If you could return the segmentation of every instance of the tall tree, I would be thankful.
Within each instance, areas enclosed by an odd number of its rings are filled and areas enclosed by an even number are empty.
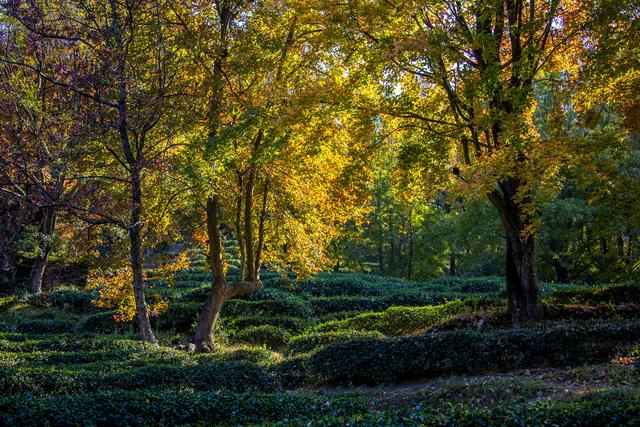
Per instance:
[[[500,216],[506,237],[506,276],[509,304],[514,324],[540,319],[542,313],[536,261],[535,227],[538,221],[538,193],[554,169],[550,153],[561,151],[561,145],[539,137],[530,117],[534,99],[532,91],[537,78],[543,77],[546,70],[556,67],[570,69],[571,65],[560,61],[579,39],[579,25],[583,18],[574,3],[568,1],[502,0],[483,2],[478,1],[441,0],[432,2],[349,2],[349,9],[342,12],[344,19],[376,58],[383,60],[385,75],[393,90],[385,95],[383,108],[387,115],[402,119],[426,130],[425,134],[434,144],[449,143],[458,150],[451,168],[460,189],[464,188],[467,196],[486,195]]]
[[[13,56],[3,58],[1,62],[26,68],[48,82],[80,97],[85,101],[79,111],[73,111],[77,123],[92,128],[94,137],[88,141],[100,149],[92,171],[103,180],[109,181],[109,187],[126,186],[129,200],[125,207],[128,218],[117,212],[81,206],[69,207],[83,220],[96,224],[112,224],[125,228],[129,236],[129,262],[132,273],[139,333],[144,341],[155,343],[145,299],[143,276],[143,230],[145,223],[142,186],[145,172],[163,165],[174,146],[167,113],[180,97],[175,81],[176,67],[174,41],[181,33],[166,29],[174,25],[170,15],[169,2],[155,1],[151,2],[110,0],[106,3],[100,2],[11,2],[6,6],[5,13],[21,24],[23,31],[43,39],[54,39],[63,41],[70,46],[71,56],[79,64],[77,72],[71,73],[59,63],[47,71]],[[90,202],[92,207],[100,203],[95,199]]]

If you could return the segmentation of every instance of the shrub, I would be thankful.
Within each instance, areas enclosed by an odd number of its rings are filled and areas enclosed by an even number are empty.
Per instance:
[[[233,340],[238,342],[261,345],[265,345],[269,348],[274,349],[280,349],[286,347],[291,337],[290,333],[276,326],[268,325],[250,327],[239,332],[234,335]]]
[[[300,298],[289,296],[290,297],[270,300],[268,299],[257,301],[235,300],[228,301],[223,305],[222,314],[226,316],[250,315],[259,316],[273,316],[308,317],[311,313],[309,306]]]
[[[176,302],[170,303],[168,309],[158,317],[158,327],[162,329],[168,329],[180,332],[187,332],[191,331],[197,320],[204,303],[204,300],[198,303],[190,302]]]
[[[78,313],[91,313],[96,311],[97,309],[92,301],[98,297],[97,292],[84,291],[71,289],[59,289],[51,292],[47,295],[46,299],[52,306]]]
[[[271,394],[257,393],[220,393],[216,391],[198,392],[154,391],[127,392],[119,391],[73,396],[53,396],[36,399],[23,395],[0,398],[0,425],[25,426],[36,423],[42,425],[82,425],[109,426],[118,425],[137,426],[160,425],[243,425],[261,423],[272,424],[277,421],[300,417],[310,413],[320,416],[343,416],[349,413],[366,411],[366,405],[354,400],[336,400],[329,402],[325,399],[320,400],[308,395]]]
[[[348,341],[359,338],[381,338],[385,336],[379,332],[365,331],[354,331],[348,330],[346,331],[318,332],[312,332],[302,335],[294,337],[290,342],[287,350],[289,354],[306,353],[334,342]]]
[[[460,331],[399,338],[371,339],[362,339],[333,343],[311,354],[305,365],[309,375],[324,383],[350,383],[377,384],[421,377],[429,377],[448,374],[470,374],[493,370],[502,371],[515,368],[553,366],[605,361],[614,356],[621,346],[629,345],[640,338],[640,322],[599,324],[582,322],[580,326],[571,323],[547,329],[515,330],[502,330],[489,334],[466,331]]]
[[[78,319],[72,318],[38,319],[40,318],[25,318],[15,317],[9,322],[0,322],[0,331],[3,332],[39,333],[62,333],[74,331],[78,325]]]
[[[300,282],[299,285],[303,291],[315,296],[333,296],[346,295],[369,296],[378,296],[383,294],[382,290],[373,284],[362,276],[347,274],[333,274],[329,275],[319,275],[314,278]]]
[[[340,415],[331,415],[327,417],[314,417],[315,414],[308,414],[303,417],[287,420],[278,425],[335,426],[343,425],[356,426],[380,425],[391,426],[422,425],[437,426],[544,426],[588,426],[605,425],[609,426],[636,425],[640,412],[638,401],[640,394],[637,390],[614,390],[583,396],[566,401],[542,400],[535,403],[499,406],[490,408],[476,407],[460,404],[452,405],[446,408],[436,409],[429,406],[424,407],[420,405],[410,409],[398,410],[370,411],[345,417]]]
[[[102,312],[91,315],[85,319],[81,326],[81,330],[87,332],[114,333],[116,330],[116,325],[115,321],[113,317],[113,312]]]
[[[593,305],[602,304],[640,304],[640,283],[625,283],[623,284],[618,284],[592,287],[574,288],[552,292],[544,299],[552,303]]]
[[[30,393],[38,395],[67,393],[71,394],[111,390],[131,390],[149,388],[167,388],[204,390],[219,389],[242,391],[250,389],[265,391],[273,391],[279,388],[277,381],[263,368],[254,363],[244,362],[230,362],[215,364],[206,364],[189,366],[153,364],[116,372],[84,371],[79,372],[47,368],[30,369],[0,366],[0,394]]]
[[[276,326],[291,333],[300,333],[307,325],[306,320],[293,317],[281,316],[248,316],[244,317],[230,318],[227,319],[228,330],[241,331],[248,328],[267,325]]]
[[[352,318],[336,321],[327,322],[316,327],[316,331],[323,332],[346,330],[377,331],[387,335],[394,336],[407,334],[427,328],[450,317],[455,314],[460,312],[465,309],[465,305],[461,301],[457,300],[442,305],[421,307],[392,307],[380,313],[369,313],[360,315]]]

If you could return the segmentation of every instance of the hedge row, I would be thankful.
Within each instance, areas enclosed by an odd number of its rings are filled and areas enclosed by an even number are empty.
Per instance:
[[[286,351],[290,354],[306,353],[334,342],[348,341],[360,338],[381,338],[385,337],[382,333],[373,331],[360,331],[347,330],[343,331],[319,332],[314,331],[294,337],[289,343]]]
[[[238,391],[253,389],[264,391],[273,391],[279,388],[277,380],[263,368],[253,363],[245,362],[230,362],[218,364],[207,364],[188,366],[154,364],[119,372],[73,371],[54,369],[50,367],[34,369],[0,366],[0,394],[32,393],[36,395],[68,393],[70,394],[94,392],[110,390],[132,390],[150,388],[168,388],[198,390],[209,390],[224,389]]]
[[[382,312],[376,313],[368,313],[342,320],[328,322],[318,325],[315,329],[319,332],[325,332],[346,330],[376,331],[389,336],[397,336],[407,334],[425,329],[450,317],[465,310],[467,306],[460,299],[436,306],[414,307],[392,307]]]
[[[566,427],[581,426],[638,426],[640,417],[640,391],[614,390],[591,394],[567,401],[539,401],[535,403],[493,407],[475,407],[459,404],[439,410],[417,406],[411,410],[370,411],[366,413],[347,416],[330,416],[311,419],[307,416],[280,422],[274,425],[282,426],[297,425],[330,427],[331,426],[403,426],[418,425],[441,426],[491,426],[495,427],[546,426]]]
[[[133,426],[198,424],[199,425],[240,425],[262,423],[273,423],[312,414],[319,417],[326,416],[343,416],[347,414],[366,412],[366,406],[353,399],[335,400],[329,402],[325,399],[320,400],[308,395],[271,394],[255,393],[184,392],[166,391],[144,391],[126,392],[119,391],[73,396],[53,396],[41,398],[20,395],[0,398],[0,425],[23,426],[42,425],[72,426],[77,425],[110,426],[124,425]]]
[[[46,351],[55,351],[82,352],[100,350],[122,350],[137,349],[142,350],[144,347],[139,340],[120,336],[110,336],[91,334],[81,334],[75,335],[71,334],[49,335],[33,334],[11,333],[4,333],[0,332],[0,351],[23,352]]]
[[[640,339],[640,322],[616,323],[585,322],[568,324],[547,329],[513,330],[499,330],[492,333],[482,333],[467,331],[459,331],[398,338],[367,338],[333,343],[309,355],[302,363],[305,375],[312,382],[336,384],[374,384],[451,374],[474,374],[486,371],[504,371],[521,368],[570,365],[599,362],[608,360]]]
[[[201,425],[243,425],[247,424],[325,426],[383,426],[416,425],[451,426],[513,426],[536,425],[570,426],[609,425],[636,425],[640,414],[640,392],[616,390],[592,394],[567,401],[539,401],[533,404],[479,408],[458,404],[441,410],[418,406],[407,410],[373,411],[357,399],[322,399],[309,395],[241,393],[150,391],[124,392],[120,391],[74,396],[53,396],[42,398],[22,395],[0,398],[0,424],[13,426],[46,425],[70,426],[75,425],[113,426],[172,425],[196,424]]]
[[[570,289],[552,292],[543,299],[548,302],[553,303],[591,305],[606,304],[640,304],[640,283],[635,282],[611,285],[577,288],[573,287]]]

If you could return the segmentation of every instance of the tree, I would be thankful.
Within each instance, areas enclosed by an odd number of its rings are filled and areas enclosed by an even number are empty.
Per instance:
[[[451,169],[459,191],[469,197],[486,196],[500,215],[506,238],[506,279],[510,310],[514,325],[540,318],[542,314],[537,270],[535,229],[538,222],[538,204],[545,198],[541,191],[553,175],[562,151],[561,144],[540,138],[531,119],[531,109],[534,104],[533,87],[546,70],[557,68],[570,69],[571,65],[560,61],[579,39],[578,30],[583,18],[575,4],[558,0],[541,3],[521,0],[479,2],[442,0],[423,4],[405,3],[352,2],[343,17],[375,56],[384,61],[384,71],[390,86],[396,88],[383,96],[382,112],[424,129],[431,144],[446,144],[457,149]]]
[[[98,2],[29,3],[13,2],[6,7],[5,13],[21,24],[23,31],[38,38],[61,40],[69,47],[70,57],[79,65],[71,72],[59,63],[45,70],[12,55],[1,59],[3,63],[19,66],[34,73],[38,77],[83,99],[82,108],[73,112],[77,124],[87,125],[94,137],[87,141],[99,148],[99,154],[91,168],[91,174],[109,183],[109,188],[101,188],[107,193],[115,194],[114,189],[121,185],[128,189],[128,203],[123,206],[129,217],[123,217],[95,199],[89,202],[91,206],[69,206],[70,210],[83,220],[93,224],[112,224],[126,229],[129,236],[129,259],[139,332],[144,341],[155,343],[145,299],[143,276],[143,230],[145,226],[142,186],[145,172],[164,165],[175,146],[167,112],[174,108],[180,93],[174,78],[177,73],[175,43],[180,34],[166,30],[174,25],[170,17],[169,2],[124,2],[110,0],[105,4]]]
[[[214,330],[221,308],[226,300],[254,292],[261,288],[260,271],[264,262],[277,269],[305,274],[318,271],[329,261],[324,252],[339,223],[346,217],[358,196],[347,189],[360,186],[358,171],[365,163],[348,164],[357,157],[350,149],[359,139],[347,133],[357,127],[366,134],[368,126],[340,111],[333,112],[321,99],[336,82],[337,70],[329,72],[328,61],[336,61],[325,54],[322,15],[307,2],[236,2],[219,0],[210,7],[203,6],[196,14],[188,8],[179,19],[193,40],[192,56],[209,77],[200,81],[199,93],[207,96],[195,96],[195,102],[206,107],[202,126],[194,126],[192,147],[185,162],[185,171],[196,199],[205,201],[209,259],[212,276],[212,287],[199,318],[195,334],[197,351],[209,351],[214,341]],[[221,228],[238,243],[240,264],[235,281],[229,280],[225,267]],[[317,50],[308,49],[314,42]]]

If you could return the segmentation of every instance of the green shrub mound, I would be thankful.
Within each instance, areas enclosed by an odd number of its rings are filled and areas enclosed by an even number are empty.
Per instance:
[[[568,324],[548,329],[512,330],[501,330],[484,334],[468,331],[459,331],[398,338],[362,339],[333,343],[311,354],[304,364],[307,376],[321,383],[336,384],[380,384],[425,377],[431,377],[450,374],[474,374],[487,371],[505,371],[510,369],[568,365],[605,361],[616,355],[618,351],[640,339],[640,322],[618,323],[590,323],[586,321],[580,324]]]
[[[319,332],[312,331],[308,333],[294,337],[290,342],[286,351],[290,354],[306,353],[334,342],[339,342],[352,340],[360,338],[381,338],[385,337],[382,333],[374,331],[362,331],[347,330],[343,331]]]
[[[418,405],[410,410],[370,411],[366,413],[349,416],[331,416],[312,419],[308,416],[288,420],[275,424],[279,426],[362,426],[412,426],[417,425],[440,426],[467,426],[471,427],[482,426],[506,427],[511,426],[551,426],[562,427],[585,426],[637,426],[640,418],[640,392],[636,390],[631,392],[615,390],[593,394],[567,401],[540,401],[533,404],[524,404],[486,408],[457,404],[444,409],[435,409]]]
[[[577,287],[573,286],[569,289],[563,290],[559,290],[552,292],[543,299],[551,303],[574,304],[588,305],[609,304],[640,304],[640,283],[631,282],[628,283],[589,287]]]
[[[376,313],[367,313],[343,320],[333,321],[318,325],[315,329],[319,332],[325,332],[345,330],[376,331],[389,336],[397,336],[412,333],[429,327],[465,310],[466,306],[461,300],[451,301],[451,302],[436,306],[414,307],[392,307],[382,312]]]
[[[126,425],[132,426],[196,424],[201,425],[241,425],[263,423],[272,423],[311,414],[319,416],[337,416],[366,411],[366,406],[355,400],[347,400],[319,401],[310,395],[301,395],[250,393],[221,393],[216,391],[198,392],[154,391],[141,391],[131,392],[115,391],[75,396],[52,396],[37,399],[27,395],[20,395],[0,398],[0,425],[23,426],[33,425],[36,419],[40,425],[58,425],[62,426],[83,425],[103,426]]]
[[[144,349],[144,345],[138,340],[128,337],[98,334],[80,334],[76,335],[70,334],[48,335],[37,334],[5,333],[0,332],[0,351],[22,352],[45,351],[55,351],[78,352],[101,350],[121,350],[136,349],[140,350]]]
[[[166,312],[163,313],[158,316],[157,324],[160,329],[171,330],[178,332],[190,332],[196,323],[201,310],[204,304],[204,300],[201,302],[175,302],[170,304]]]
[[[222,315],[227,316],[245,316],[249,315],[258,316],[284,316],[305,318],[311,316],[311,308],[301,299],[296,297],[291,296],[278,299],[265,299],[257,301],[249,301],[237,299],[228,301],[224,304],[222,311]]]
[[[55,307],[78,313],[91,313],[97,311],[97,309],[92,301],[98,298],[97,292],[90,292],[85,290],[65,289],[60,289],[50,292],[46,297],[46,302]]]
[[[291,338],[291,334],[287,331],[279,327],[271,325],[263,325],[259,326],[253,326],[242,330],[234,335],[232,340],[235,342],[260,345],[264,345],[271,349],[281,349],[287,346]]]
[[[245,329],[253,327],[268,325],[278,327],[290,333],[299,333],[303,331],[308,324],[307,320],[298,318],[285,316],[245,316],[243,317],[229,318],[227,319],[228,330],[236,332],[240,332]]]
[[[322,274],[311,279],[302,281],[298,283],[301,290],[315,296],[339,296],[343,295],[366,296],[379,296],[383,294],[383,290],[373,283],[374,277],[370,278],[362,276],[349,274]]]
[[[207,364],[187,366],[155,364],[117,372],[72,371],[48,368],[35,369],[0,366],[0,394],[30,393],[36,395],[56,394],[67,393],[72,394],[113,390],[132,390],[148,388],[156,389],[161,388],[199,390],[211,390],[224,389],[238,391],[253,389],[267,392],[279,389],[279,383],[263,368],[254,363],[244,362],[229,362],[217,364]]]
[[[15,317],[9,321],[0,321],[0,332],[38,333],[42,334],[49,333],[65,333],[75,331],[81,322],[77,319],[73,318],[54,318],[50,319],[28,318]]]

